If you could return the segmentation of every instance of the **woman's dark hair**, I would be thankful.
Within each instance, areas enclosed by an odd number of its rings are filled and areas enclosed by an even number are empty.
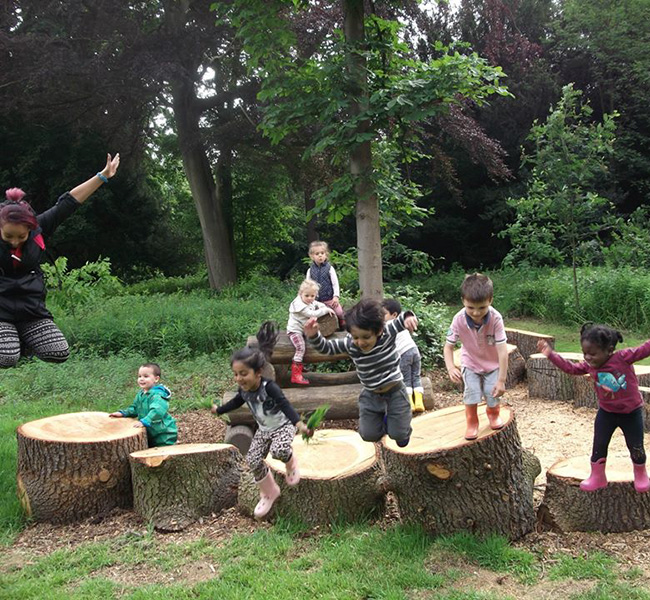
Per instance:
[[[272,321],[266,321],[260,327],[256,335],[258,342],[258,348],[253,348],[247,346],[233,353],[230,360],[231,367],[235,361],[241,362],[256,372],[264,368],[277,342],[279,335],[277,324]]]
[[[608,326],[591,322],[583,323],[580,333],[580,338],[581,342],[586,341],[590,342],[602,349],[616,348],[617,343],[623,342],[623,337],[620,332]]]
[[[346,328],[349,333],[352,327],[356,327],[363,330],[368,330],[377,335],[383,330],[385,324],[382,304],[378,300],[370,299],[363,299],[345,313]]]
[[[6,191],[6,201],[0,207],[0,226],[9,223],[26,226],[29,230],[34,230],[39,226],[35,215],[30,205],[23,199],[25,192],[19,188],[11,188]]]

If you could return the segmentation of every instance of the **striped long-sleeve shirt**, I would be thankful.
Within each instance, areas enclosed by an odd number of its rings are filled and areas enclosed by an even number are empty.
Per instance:
[[[377,339],[375,346],[367,353],[362,352],[352,341],[352,336],[348,334],[344,339],[334,340],[328,340],[319,333],[314,337],[307,340],[320,352],[326,354],[348,354],[355,365],[360,381],[364,388],[372,391],[382,388],[391,383],[404,380],[399,365],[399,357],[396,350],[396,337],[399,332],[405,330],[404,318],[414,314],[409,311],[401,314],[395,319],[386,323],[382,333]]]

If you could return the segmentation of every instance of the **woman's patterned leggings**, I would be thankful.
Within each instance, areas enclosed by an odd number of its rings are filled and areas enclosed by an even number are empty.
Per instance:
[[[46,362],[65,362],[69,356],[69,347],[65,338],[60,330],[50,318],[16,323],[0,322],[0,368],[6,368],[15,366],[20,358],[22,344],[22,354],[33,355]]]
[[[268,474],[268,468],[264,461],[269,451],[274,459],[285,462],[289,461],[292,455],[292,449],[291,445],[295,436],[296,430],[295,426],[289,422],[272,431],[264,431],[258,428],[253,438],[249,449],[246,458],[247,463],[255,478],[256,483],[261,480]]]

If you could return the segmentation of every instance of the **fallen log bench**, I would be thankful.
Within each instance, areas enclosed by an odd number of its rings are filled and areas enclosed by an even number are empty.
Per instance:
[[[334,387],[328,386],[315,386],[311,385],[294,388],[283,389],[283,393],[298,413],[302,415],[311,413],[320,405],[329,403],[330,407],[325,417],[326,420],[358,419],[359,415],[358,408],[358,398],[362,388],[361,384],[347,384]],[[247,406],[242,407],[228,413],[231,425],[246,425],[250,426],[256,424],[253,417]],[[424,390],[423,399],[426,410],[432,410],[434,405],[432,384],[429,378],[423,376],[422,381]],[[223,394],[223,403],[227,403],[237,392],[230,391]]]
[[[334,522],[351,523],[381,515],[385,505],[385,492],[382,486],[382,470],[375,444],[363,441],[357,432],[343,429],[331,430],[318,430],[309,442],[303,441],[301,436],[296,437],[293,443],[293,450],[297,458],[301,476],[300,483],[294,487],[287,486],[285,481],[286,465],[269,457],[266,462],[281,489],[281,495],[275,502],[270,516],[271,520],[278,516],[297,519],[313,526],[326,526]],[[252,515],[259,498],[259,490],[249,470],[242,472],[239,488],[238,505],[243,514]]]
[[[579,487],[580,482],[588,477],[590,473],[589,455],[559,460],[548,470],[546,476],[547,480],[545,494],[538,512],[540,522],[550,528],[561,532],[578,531],[597,531],[605,533],[625,532],[650,528],[650,493],[636,493],[633,484],[633,466],[629,455],[609,455],[607,460],[606,475],[609,482],[607,487],[593,492],[582,491]]]
[[[180,531],[203,516],[217,513],[236,504],[239,482],[243,460],[240,453],[232,444],[197,443],[157,447],[130,453],[130,457],[135,512],[160,531]]]
[[[295,348],[287,335],[286,331],[281,331],[270,358],[271,364],[291,364],[295,352]],[[341,360],[349,360],[349,356],[345,353],[333,355],[318,353],[310,343],[306,341],[306,349],[303,362],[308,363],[331,362]],[[247,337],[247,346],[254,348],[259,348],[258,339],[254,336]],[[329,337],[330,340],[343,339],[348,335],[347,332],[336,332]]]
[[[523,330],[513,328],[505,327],[506,334],[508,343],[516,345],[522,357],[526,360],[533,354],[538,353],[537,344],[538,340],[545,340],[553,349],[555,345],[555,340],[554,336]]]
[[[526,373],[526,363],[519,350],[514,344],[507,344],[508,356],[508,370],[506,380],[506,389],[510,389],[525,379]],[[461,348],[454,349],[453,357],[455,366],[461,369]]]
[[[531,453],[522,448],[516,425],[514,413],[511,408],[503,406],[501,410],[504,428],[494,431],[489,428],[484,403],[478,409],[480,422],[479,437],[471,442],[463,439],[466,426],[464,405],[450,407],[413,418],[411,443],[402,449],[386,436],[381,445],[389,488],[396,496],[402,521],[411,524],[417,524],[433,535],[448,535],[460,531],[470,531],[480,535],[501,534],[512,540],[517,539],[533,530],[535,519],[533,504],[533,486],[535,477],[541,472],[539,460]]]
[[[129,453],[147,448],[147,437],[145,428],[135,428],[133,419],[116,419],[103,412],[81,412],[53,416],[25,423],[17,428],[18,451],[17,456],[17,491],[26,514],[35,520],[56,523],[66,523],[104,514],[117,507],[130,508],[133,502],[129,461]]]
[[[597,408],[598,404],[593,379],[590,375],[584,375],[576,376],[565,373],[552,364],[544,354],[538,353],[530,356],[526,364],[529,396],[571,402],[574,407],[588,407]],[[640,385],[645,388],[650,386],[650,366],[635,364],[634,370]],[[559,352],[558,354],[567,360],[574,362],[582,362],[584,358],[582,353]]]

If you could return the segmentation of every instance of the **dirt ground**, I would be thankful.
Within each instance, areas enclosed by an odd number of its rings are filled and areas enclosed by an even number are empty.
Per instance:
[[[539,458],[543,470],[535,485],[535,505],[540,505],[544,491],[546,470],[559,459],[572,456],[584,456],[587,462],[591,448],[594,409],[573,408],[565,403],[528,397],[526,386],[522,384],[507,392],[504,400],[514,408],[522,444]],[[4,564],[24,564],[28,555],[42,555],[61,548],[72,548],[84,542],[105,540],[123,535],[144,536],[147,526],[131,511],[115,510],[109,514],[71,525],[57,526],[45,524],[34,524],[26,528],[18,537],[12,547],[0,553]],[[515,544],[533,552],[543,560],[553,561],[553,555],[560,551],[577,557],[587,552],[602,551],[617,559],[623,568],[637,567],[644,572],[643,581],[650,581],[650,531],[619,534],[575,533],[562,534],[537,530]],[[220,543],[234,533],[246,533],[270,526],[239,514],[236,508],[231,508],[218,515],[208,517],[179,533],[153,533],[163,542],[177,543],[204,537]],[[188,412],[178,417],[180,443],[223,441],[225,425],[206,411]],[[555,598],[567,594],[560,583],[549,583],[544,594],[538,589],[537,595],[529,596],[520,590],[510,589],[503,576],[475,569],[469,575],[470,579],[480,578],[482,589],[491,589],[520,598]],[[436,409],[460,403],[461,395],[448,381],[443,372],[431,372]],[[379,524],[387,527],[400,519],[397,507],[390,501],[386,513]],[[190,582],[215,576],[214,567],[204,564],[197,574],[195,565]],[[621,433],[617,431],[610,447],[610,453],[627,452]],[[326,422],[323,427],[341,427],[356,428],[356,421]],[[183,578],[183,573],[155,574],[159,582]],[[142,582],[142,573],[123,573],[121,579],[133,577],[134,582]],[[572,592],[580,591],[573,587]]]

